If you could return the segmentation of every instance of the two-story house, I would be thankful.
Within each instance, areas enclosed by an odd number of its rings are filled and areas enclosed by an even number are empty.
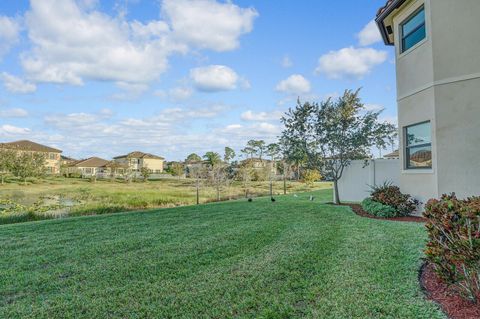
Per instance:
[[[115,162],[128,166],[133,172],[138,172],[144,167],[148,168],[152,173],[158,174],[163,172],[164,168],[164,158],[162,157],[151,154],[138,151],[135,151],[128,154],[119,156],[113,158]]]
[[[399,154],[401,166],[400,186],[403,192],[413,194],[424,202],[430,198],[436,198],[445,193],[454,192],[461,197],[480,195],[480,32],[480,0],[390,0],[377,13],[376,21],[386,45],[395,46],[398,112],[398,122],[400,133]]]
[[[4,143],[0,143],[0,148],[6,149],[13,150],[17,152],[21,152],[40,153],[44,155],[45,159],[45,167],[48,174],[59,174],[61,165],[61,155],[62,151],[51,147],[40,144],[27,140],[22,140],[18,141]]]

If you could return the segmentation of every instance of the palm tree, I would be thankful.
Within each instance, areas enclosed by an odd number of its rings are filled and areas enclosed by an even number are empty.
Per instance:
[[[214,167],[221,163],[221,157],[219,153],[213,152],[209,151],[211,152],[207,152],[203,157],[208,165],[213,168]]]

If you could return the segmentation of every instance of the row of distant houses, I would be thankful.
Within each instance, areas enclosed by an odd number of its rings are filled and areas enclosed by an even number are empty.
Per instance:
[[[164,171],[164,163],[165,159],[163,157],[137,151],[114,157],[111,161],[97,157],[91,157],[84,159],[77,160],[63,155],[61,150],[26,140],[22,140],[6,143],[0,143],[0,149],[7,149],[19,152],[31,152],[44,154],[46,159],[45,164],[47,173],[55,175],[61,173],[74,175],[75,174],[84,177],[104,175],[122,175],[127,172],[139,172],[144,168],[148,168],[152,173],[159,174]]]
[[[95,176],[100,177],[123,176],[128,173],[130,174],[139,175],[143,168],[147,168],[152,174],[162,174],[167,167],[176,163],[180,164],[184,169],[185,174],[196,169],[205,169],[208,165],[206,161],[166,162],[164,157],[138,151],[134,151],[127,154],[114,157],[110,160],[97,157],[91,157],[84,159],[76,159],[62,155],[62,150],[26,140],[5,143],[0,143],[0,149],[5,149],[14,150],[20,152],[32,152],[44,154],[46,159],[45,164],[47,173],[53,175],[63,174],[73,176],[90,177]],[[273,175],[277,175],[277,169],[273,162],[267,159],[249,158],[241,162],[247,164],[255,170],[261,170],[268,169]]]

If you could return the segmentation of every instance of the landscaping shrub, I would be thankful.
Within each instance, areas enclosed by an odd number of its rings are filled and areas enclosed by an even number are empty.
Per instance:
[[[379,186],[372,187],[371,198],[374,201],[394,208],[397,212],[396,216],[405,216],[409,215],[416,210],[418,205],[419,205],[419,201],[411,197],[411,195],[401,193],[400,188],[395,186],[388,182],[387,182]]]
[[[450,195],[443,195],[440,200],[433,199],[427,202],[424,215],[428,220],[426,226],[428,231],[429,241],[425,252],[428,260],[434,264],[437,272],[443,280],[458,287],[460,292],[467,298],[472,301],[477,302],[480,300],[480,197],[471,198],[464,200],[458,200],[454,193]]]
[[[386,218],[396,217],[397,213],[396,209],[392,207],[375,201],[370,198],[366,198],[362,203],[362,207],[365,211],[374,216]]]
[[[303,182],[310,186],[314,185],[315,182],[320,181],[322,177],[319,171],[314,169],[306,169],[302,174],[302,178]]]

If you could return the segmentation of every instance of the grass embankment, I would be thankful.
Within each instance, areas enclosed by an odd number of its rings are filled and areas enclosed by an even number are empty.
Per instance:
[[[308,194],[281,196],[273,203],[267,198],[257,199],[250,203],[245,200],[167,209],[155,211],[84,217],[0,226],[0,318],[300,318],[445,318],[435,305],[424,299],[416,279],[426,235],[422,224],[382,221],[358,217],[349,208],[319,204],[331,200],[331,190],[315,191],[316,201],[308,201]]]
[[[72,179],[54,178],[56,179],[40,180],[25,186],[21,183],[11,183],[0,186],[0,199],[9,199],[16,203],[29,207],[35,203],[42,202],[55,204],[55,199],[62,203],[66,201],[74,205],[66,207],[55,207],[47,212],[31,209],[29,213],[24,211],[13,214],[0,213],[0,224],[64,217],[122,212],[134,210],[192,205],[196,203],[196,194],[195,181],[190,179],[167,179],[154,181],[129,183],[105,181],[100,180],[94,183],[84,179]],[[287,185],[288,193],[330,188],[332,183],[317,183],[313,186],[309,186],[303,183],[289,181]],[[235,182],[229,187],[223,187],[221,191],[222,199],[245,197],[245,191],[240,182]],[[251,182],[248,189],[251,196],[265,195],[269,193],[269,182]],[[200,202],[204,203],[216,200],[216,189],[203,183],[200,188]],[[275,182],[273,189],[275,194],[283,193],[283,182]]]

